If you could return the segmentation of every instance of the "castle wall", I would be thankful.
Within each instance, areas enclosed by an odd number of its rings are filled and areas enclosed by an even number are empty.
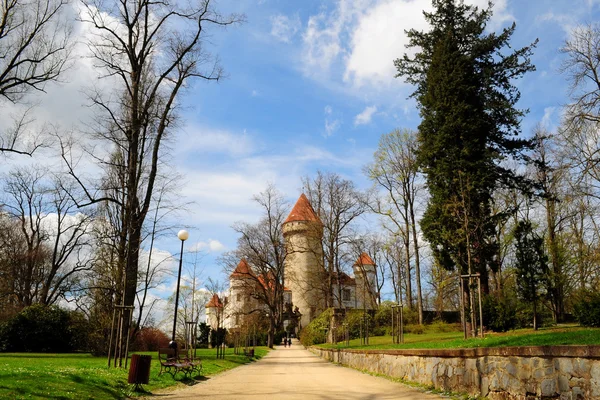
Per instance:
[[[328,349],[313,346],[309,350],[324,359],[357,369],[434,387],[445,391],[466,392],[472,395],[501,400],[558,399],[600,399],[600,346],[555,346],[455,349],[348,350]]]

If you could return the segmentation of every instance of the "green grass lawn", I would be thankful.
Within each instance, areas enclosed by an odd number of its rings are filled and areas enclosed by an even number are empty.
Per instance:
[[[107,361],[105,357],[94,357],[88,354],[50,354],[28,353],[0,353],[0,399],[7,399],[123,399],[132,394],[132,385],[127,383],[128,371],[122,368],[107,368]],[[202,358],[203,368],[201,376],[210,376],[249,362],[245,355],[233,355],[233,349],[227,350],[225,359],[216,360],[216,349],[200,349],[197,354]],[[158,375],[160,368],[156,352],[140,353],[153,355],[149,385],[142,385],[147,392],[176,385],[190,384],[195,381],[182,382],[183,374],[178,374],[175,381],[169,374]],[[259,359],[269,351],[264,347],[258,347],[255,354]]]
[[[463,340],[463,332],[426,332],[422,334],[404,334],[404,344],[393,344],[391,336],[385,336],[369,337],[369,346],[361,345],[360,339],[350,340],[350,346],[346,347],[342,341],[338,345],[326,344],[319,346],[327,348],[376,349],[412,349],[421,348],[425,349],[442,348],[502,347],[515,346],[569,345],[600,345],[600,329],[588,329],[577,326],[564,325],[541,329],[537,332],[530,329],[521,329],[505,333],[487,333],[484,339],[474,338]]]

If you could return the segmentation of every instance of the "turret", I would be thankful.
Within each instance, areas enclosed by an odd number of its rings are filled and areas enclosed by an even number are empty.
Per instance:
[[[217,329],[218,325],[222,324],[223,312],[223,304],[219,296],[215,293],[205,307],[206,311],[207,324],[213,329]]]
[[[353,267],[356,284],[356,298],[357,308],[376,309],[376,267],[374,262],[368,254],[363,252],[356,261]]]
[[[230,292],[227,310],[227,316],[229,319],[229,325],[232,327],[237,327],[240,323],[240,318],[244,316],[254,304],[253,300],[250,295],[252,291],[254,282],[254,273],[246,260],[242,258],[235,269],[230,276]]]
[[[301,314],[300,327],[305,326],[323,310],[324,305],[320,295],[324,275],[322,246],[323,224],[311,205],[307,197],[302,193],[283,225],[283,234],[286,244],[288,253],[285,265],[285,280],[284,285],[291,290],[291,295],[293,306],[298,308]]]

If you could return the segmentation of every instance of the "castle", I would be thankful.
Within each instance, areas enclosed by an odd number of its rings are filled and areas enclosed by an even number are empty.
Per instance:
[[[306,196],[302,194],[283,223],[283,234],[288,254],[285,263],[283,302],[289,310],[294,309],[298,319],[297,324],[299,328],[307,325],[325,309],[326,302],[323,293],[325,273],[322,244],[323,225]],[[207,323],[214,328],[220,326],[228,329],[240,327],[241,317],[253,310],[260,309],[261,305],[259,300],[248,294],[248,276],[255,276],[252,267],[243,258],[229,277],[229,293],[222,300],[216,293],[206,305]],[[340,271],[332,280],[331,303],[335,308],[358,309],[376,309],[376,266],[368,254],[362,253],[353,265],[354,278]],[[268,287],[270,281],[269,277],[258,276],[254,283]],[[283,321],[285,326],[291,321]]]

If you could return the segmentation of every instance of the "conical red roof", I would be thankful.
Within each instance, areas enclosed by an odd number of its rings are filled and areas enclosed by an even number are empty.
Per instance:
[[[321,222],[320,218],[318,217],[305,194],[301,194],[295,205],[285,221],[283,222],[286,223],[296,221]]]
[[[355,265],[360,265],[358,266],[367,265],[375,265],[374,261],[371,258],[367,253],[363,252],[359,257],[355,263]]]
[[[247,262],[244,258],[242,258],[235,269],[230,276],[233,277],[248,277],[248,276],[253,274],[252,270]]]
[[[224,306],[223,305],[217,294],[215,293],[211,299],[206,305],[205,307],[208,308],[216,307],[220,308]]]

